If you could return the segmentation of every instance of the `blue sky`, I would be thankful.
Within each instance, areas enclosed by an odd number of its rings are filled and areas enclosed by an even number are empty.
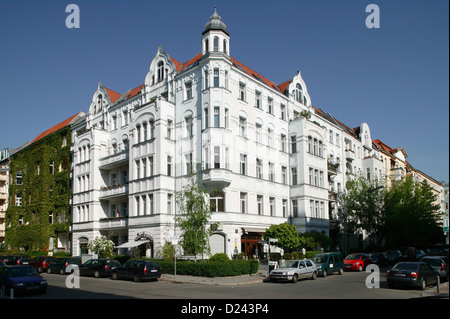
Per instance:
[[[165,1],[113,0],[91,1],[77,0],[0,0],[0,149],[19,146],[34,139],[38,134],[80,111],[87,112],[98,81],[121,94],[143,83],[151,61],[160,45],[179,62],[185,62],[201,51],[201,32],[216,6],[231,35],[230,50],[233,57],[278,84],[290,79],[300,70],[310,93],[313,105],[324,110],[352,128],[365,122],[370,125],[373,140],[378,138],[393,148],[403,147],[409,155],[407,159],[413,166],[438,180],[449,180],[449,2],[445,0],[371,0],[319,1],[257,0],[169,0]],[[372,2],[380,7],[380,29],[368,29],[365,24],[366,16],[365,8]],[[80,9],[80,29],[66,29],[66,5],[76,3]]]

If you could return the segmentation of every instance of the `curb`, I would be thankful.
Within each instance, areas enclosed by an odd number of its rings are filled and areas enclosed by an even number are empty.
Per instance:
[[[161,281],[177,283],[192,284],[210,285],[223,286],[238,286],[255,284],[262,283],[265,278],[261,276],[257,275],[252,276],[248,275],[233,277],[200,277],[179,275],[175,279],[173,274],[170,278],[163,275],[158,279]],[[255,279],[248,279],[255,276]],[[230,282],[226,282],[226,280],[230,280]]]

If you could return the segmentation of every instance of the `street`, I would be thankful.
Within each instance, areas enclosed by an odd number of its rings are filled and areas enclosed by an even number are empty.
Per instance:
[[[120,299],[128,298],[145,299],[239,299],[253,300],[274,299],[407,299],[420,297],[423,291],[405,288],[393,289],[388,289],[385,278],[385,270],[380,272],[380,288],[374,288],[370,289],[366,287],[366,279],[369,273],[363,272],[346,272],[342,275],[330,275],[325,278],[320,277],[315,280],[301,280],[297,283],[283,282],[275,283],[261,280],[261,283],[236,286],[222,286],[167,282],[162,279],[156,282],[137,282],[120,280],[116,281],[109,278],[80,277],[80,288],[66,288],[66,276],[51,274],[41,274],[49,283],[47,294],[40,295],[17,296],[17,299]],[[432,286],[426,289],[434,292],[437,287]]]

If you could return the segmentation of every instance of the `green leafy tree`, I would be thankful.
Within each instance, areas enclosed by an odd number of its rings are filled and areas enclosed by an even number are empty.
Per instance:
[[[89,242],[87,246],[88,249],[92,251],[100,257],[98,258],[109,258],[113,256],[114,256],[114,250],[115,244],[110,240],[108,240],[106,236],[99,236],[101,237],[96,237],[94,240]]]
[[[279,241],[273,244],[284,249],[293,249],[299,247],[301,243],[299,234],[294,226],[286,222],[278,225],[271,225],[266,231],[264,237],[267,241],[270,238],[275,238]]]
[[[210,251],[209,237],[212,233],[211,229],[207,227],[208,222],[212,214],[209,203],[207,190],[199,183],[195,183],[195,175],[193,174],[189,181],[182,189],[182,190],[176,193],[176,200],[179,212],[175,219],[178,227],[182,230],[180,244],[186,253],[196,255],[209,255]]]
[[[353,233],[359,228],[365,230],[368,235],[376,239],[378,245],[380,247],[386,235],[386,213],[384,206],[387,188],[377,180],[370,181],[361,175],[356,178],[347,182],[346,187],[346,192],[343,196],[341,201],[342,207],[338,214],[340,219],[343,223],[345,233]]]

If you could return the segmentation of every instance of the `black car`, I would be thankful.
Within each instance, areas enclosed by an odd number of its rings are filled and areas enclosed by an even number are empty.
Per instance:
[[[71,272],[66,270],[67,266],[73,264],[78,266],[78,268],[81,264],[81,259],[79,258],[69,257],[65,257],[63,258],[57,258],[52,262],[48,265],[47,272],[47,273],[51,274],[52,273],[58,273],[62,275],[66,274]]]
[[[372,260],[372,263],[376,264],[381,267],[387,266],[388,265],[388,261],[385,253],[383,252],[375,252],[369,254]]]
[[[14,266],[9,266],[0,268],[0,287],[5,287],[5,293],[9,294],[12,288],[15,294],[30,292],[34,292],[45,293],[48,285],[45,279],[39,275],[33,267],[24,265],[18,265]]]
[[[16,255],[12,255],[8,256],[2,256],[3,260],[3,262],[7,265],[13,265],[28,264],[29,258],[28,256]]]
[[[402,254],[400,250],[390,250],[386,251],[386,258],[388,262],[388,264],[393,265],[394,265],[402,259]]]
[[[79,267],[80,271],[80,275],[85,276],[93,276],[97,278],[102,277],[107,277],[111,275],[112,270],[116,268],[121,266],[120,262],[114,259],[90,259],[84,263]]]
[[[161,277],[161,269],[159,264],[155,261],[131,260],[129,260],[120,267],[117,268],[112,271],[112,277],[114,280],[121,279],[132,279],[137,282],[144,280],[156,280]]]
[[[429,285],[437,282],[437,277],[439,273],[433,269],[430,265],[424,262],[399,262],[394,267],[387,271],[387,282],[389,287],[391,288],[395,286],[402,286],[417,287],[423,290]]]
[[[445,256],[425,256],[419,261],[428,263],[433,269],[439,273],[440,279],[441,281],[447,280],[448,282],[449,274],[449,262],[447,257]]]

